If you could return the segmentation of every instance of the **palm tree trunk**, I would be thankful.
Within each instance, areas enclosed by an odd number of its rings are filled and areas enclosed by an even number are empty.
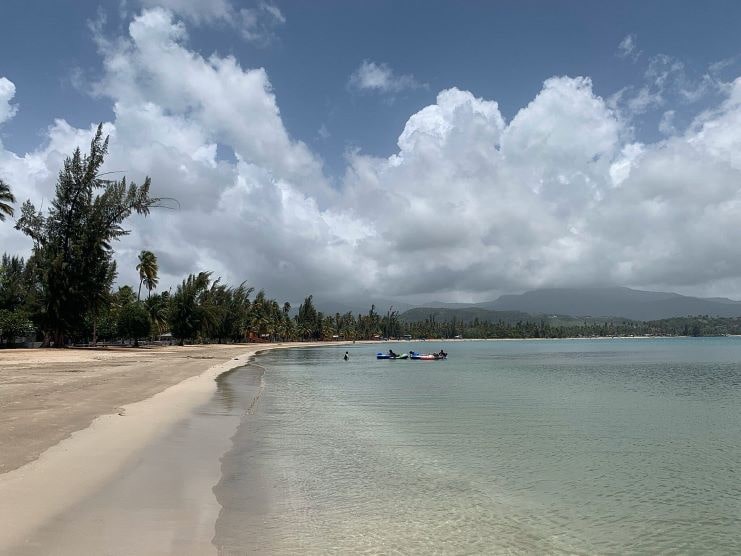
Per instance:
[[[64,344],[64,334],[63,330],[59,329],[58,328],[55,332],[54,337],[54,347],[57,348],[61,348],[65,347]]]
[[[141,278],[140,283],[138,290],[137,301],[140,301],[140,297],[141,289],[143,281]]]
[[[93,338],[92,342],[94,347],[98,346],[97,345],[97,308],[94,308],[93,315]]]

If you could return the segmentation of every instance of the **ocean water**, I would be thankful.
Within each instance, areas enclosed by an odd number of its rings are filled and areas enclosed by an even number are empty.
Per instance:
[[[741,338],[668,339],[548,340],[394,344],[394,350],[448,351],[447,361],[376,361],[374,354],[387,346],[358,345],[270,352],[220,380],[216,403],[237,399],[243,404],[241,421],[221,462],[222,477],[213,490],[221,508],[213,541],[222,554],[511,554],[516,553],[611,554],[741,554]],[[341,360],[346,349],[351,361]]]

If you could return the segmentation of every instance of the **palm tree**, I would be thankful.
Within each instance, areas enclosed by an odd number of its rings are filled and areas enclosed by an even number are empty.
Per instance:
[[[161,335],[166,328],[167,324],[168,311],[169,307],[169,297],[168,292],[164,292],[164,294],[156,294],[147,298],[143,304],[149,313],[151,320],[155,327],[157,332],[157,336]]]
[[[139,271],[140,283],[137,298],[139,301],[142,284],[144,284],[151,296],[151,289],[157,288],[158,280],[158,265],[156,256],[151,251],[143,250],[139,255],[139,264],[135,267]]]
[[[195,338],[202,332],[205,316],[205,310],[201,302],[211,283],[211,272],[201,272],[197,275],[190,274],[177,288],[176,292],[170,298],[170,305],[168,319],[173,336],[179,339],[179,345],[184,345],[185,339]]]
[[[295,340],[297,336],[296,325],[295,321],[287,316],[284,319],[285,335],[285,339]]]
[[[12,205],[15,201],[15,198],[11,191],[9,186],[0,178],[0,221],[4,221],[7,216],[13,216],[14,212]]]

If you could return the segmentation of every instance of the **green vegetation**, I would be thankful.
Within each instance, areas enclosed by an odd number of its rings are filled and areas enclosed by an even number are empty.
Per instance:
[[[210,280],[210,273],[202,272],[197,275],[191,275],[178,286],[176,292],[172,297],[169,310],[168,319],[173,336],[179,339],[181,346],[187,338],[195,338],[201,330],[205,330],[207,324],[210,324],[211,319],[207,318],[208,308],[204,302]]]
[[[280,304],[260,291],[251,299],[254,289],[243,284],[233,288],[212,277],[210,272],[188,275],[172,294],[151,292],[144,300],[139,300],[135,289],[125,284],[113,292],[111,273],[105,277],[106,286],[96,290],[95,302],[89,305],[80,322],[65,331],[70,342],[88,344],[101,340],[108,342],[132,341],[135,345],[143,338],[156,339],[169,332],[181,344],[188,342],[222,342],[349,339],[368,340],[388,337],[437,338],[552,338],[609,336],[676,335],[710,336],[741,333],[741,318],[687,317],[644,322],[621,319],[581,319],[565,316],[530,315],[516,312],[471,312],[466,309],[414,309],[400,315],[391,308],[381,315],[373,305],[366,314],[340,313],[325,315],[315,307],[312,296],[306,297],[292,317],[290,303]],[[48,316],[34,256],[27,263],[22,258],[5,255],[0,260],[0,344],[12,343],[17,337],[44,338]]]
[[[151,319],[145,306],[139,302],[128,304],[120,309],[117,321],[118,323],[118,333],[122,338],[133,339],[135,348],[139,346],[138,339],[150,336],[151,329]]]
[[[33,324],[22,311],[9,311],[5,309],[0,309],[0,344],[5,343],[11,343],[17,337],[24,336],[33,333]]]
[[[3,255],[0,261],[0,343],[12,343],[16,337],[34,334],[35,326],[30,316],[37,312],[38,306],[32,285],[32,274],[23,258]]]
[[[99,172],[108,148],[108,139],[102,137],[102,126],[99,126],[87,155],[82,155],[79,148],[66,160],[57,180],[55,196],[46,215],[36,209],[29,200],[24,203],[15,227],[33,239],[32,267],[37,271],[35,277],[41,308],[40,324],[45,334],[45,343],[63,347],[67,335],[72,334],[86,316],[100,305],[116,272],[113,257],[112,241],[128,233],[121,225],[133,213],[145,215],[161,201],[149,195],[150,181],[147,177],[142,185],[127,184],[125,176],[119,181],[102,179]]]
[[[139,300],[141,296],[141,288],[143,284],[146,287],[150,296],[152,289],[155,289],[158,283],[158,264],[156,256],[150,251],[144,250],[139,255],[139,263],[136,268],[138,270],[140,279],[139,288],[137,298]]]
[[[11,191],[9,186],[0,178],[0,222],[5,220],[6,216],[13,216],[14,212],[12,205],[15,201],[15,198]]]
[[[461,318],[461,310],[415,309],[401,315],[405,332],[413,337],[438,338],[541,338],[640,336],[712,336],[741,334],[741,317],[730,317],[688,316],[652,321],[633,321],[625,319],[595,318],[579,318],[561,315],[530,315],[523,313],[488,311],[490,319],[481,320],[477,317],[470,319]],[[421,321],[420,314],[427,314]]]

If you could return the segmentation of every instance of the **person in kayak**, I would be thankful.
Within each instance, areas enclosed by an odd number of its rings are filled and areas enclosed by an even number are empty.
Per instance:
[[[344,355],[344,360],[347,361],[349,360],[349,353],[346,351]]]
[[[398,357],[398,353],[397,355],[392,349],[389,349],[389,355],[391,358],[395,358]]]
[[[440,354],[436,354],[441,358],[446,358],[447,356],[447,354],[442,348],[439,353]]]

